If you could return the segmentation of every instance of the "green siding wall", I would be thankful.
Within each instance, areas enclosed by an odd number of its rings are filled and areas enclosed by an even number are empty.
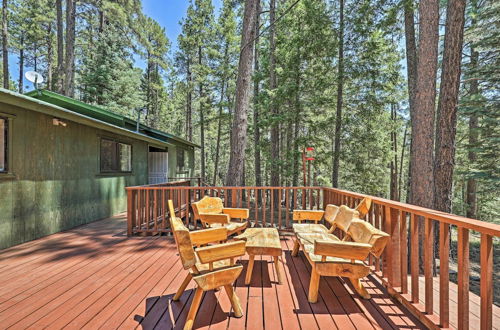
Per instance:
[[[5,104],[0,102],[0,112],[15,115],[11,123],[12,137],[12,158],[10,162],[10,168],[15,178],[0,173],[0,248],[5,248],[109,216],[126,210],[125,186],[146,184],[148,179],[147,170],[147,162],[148,142],[141,141],[109,133],[105,131],[68,121],[66,127],[52,125],[53,117]],[[99,145],[100,137],[109,137],[132,144],[133,173],[126,175],[99,175]]]

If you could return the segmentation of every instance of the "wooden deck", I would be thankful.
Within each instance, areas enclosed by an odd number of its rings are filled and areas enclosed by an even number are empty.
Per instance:
[[[163,236],[126,238],[126,215],[116,217],[100,221],[0,251],[0,328],[25,329],[59,328],[116,329],[161,329],[182,328],[192,297],[192,290],[187,290],[178,303],[170,300],[187,273],[181,268],[172,238]],[[283,238],[284,283],[278,286],[271,256],[256,259],[252,283],[248,286],[244,285],[245,269],[236,283],[236,291],[240,298],[245,316],[239,319],[227,316],[231,305],[222,290],[205,294],[195,322],[195,328],[230,329],[329,329],[410,329],[425,328],[399,304],[390,299],[378,281],[373,276],[365,281],[373,298],[369,300],[359,299],[342,279],[334,278],[321,279],[319,302],[311,305],[307,300],[307,291],[309,283],[309,265],[303,256],[291,258],[291,239]],[[244,257],[242,263],[246,266],[247,261]]]

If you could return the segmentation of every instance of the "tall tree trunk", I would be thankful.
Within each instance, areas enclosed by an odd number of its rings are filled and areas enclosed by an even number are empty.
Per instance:
[[[400,162],[399,167],[399,179],[398,192],[399,200],[401,200],[402,192],[403,181],[402,178],[403,172],[404,154],[405,156],[406,143],[408,127],[408,122],[405,126],[405,128],[403,136],[403,140],[401,150]]]
[[[478,127],[479,129],[478,117],[476,112],[472,111],[469,118],[469,141],[468,159],[470,166],[474,166],[477,159],[477,154],[475,150],[479,140]],[[466,214],[467,217],[477,219],[477,200],[476,196],[477,186],[476,178],[468,178],[467,182],[466,197],[466,203],[467,207]],[[478,65],[479,53],[472,45],[471,50],[471,54],[470,65],[472,70],[476,69]],[[470,92],[471,96],[477,96],[479,93],[479,84],[477,79],[472,79],[470,85]]]
[[[407,68],[408,90],[410,117],[410,121],[412,121],[415,104],[417,69],[417,55],[416,40],[414,16],[414,0],[406,0],[404,4],[404,26],[405,34],[406,52]],[[411,162],[408,162],[409,166],[407,178],[407,196],[406,201],[409,202],[411,181]],[[411,149],[412,140],[410,136],[410,151]]]
[[[56,9],[57,41],[57,63],[56,91],[61,94],[63,93],[64,81],[64,42],[63,19],[62,0],[56,0]]]
[[[466,0],[449,0],[447,6],[446,25],[440,89],[437,117],[436,144],[434,170],[434,209],[445,212],[451,212],[453,173],[455,162],[455,143],[457,119],[458,96],[460,84],[461,65],[463,41],[464,19]]]
[[[232,124],[231,137],[231,145],[229,165],[226,181],[226,186],[238,186],[242,184],[243,180],[243,165],[245,158],[245,154],[247,139],[247,127],[248,123],[247,110],[249,106],[251,93],[251,83],[252,69],[254,50],[255,26],[255,20],[258,0],[247,0],[245,3],[241,43],[241,47],[236,88],[236,96],[234,116]]]
[[[391,136],[392,150],[394,155],[391,161],[390,166],[391,177],[390,178],[390,199],[394,200],[399,201],[398,188],[399,183],[398,182],[398,161],[397,142],[396,119],[397,119],[396,112],[395,104],[391,104],[391,117],[393,125],[391,132]]]
[[[254,96],[253,109],[254,143],[254,156],[255,178],[256,186],[262,186],[261,154],[260,147],[260,138],[259,115],[259,105],[258,98],[260,91],[260,82],[258,79],[254,79]],[[260,29],[260,12],[261,10],[260,1],[257,1],[256,19],[255,27],[256,31],[255,33],[256,37],[255,41],[254,60],[254,69],[257,73],[260,69],[259,64],[259,49],[258,49]],[[257,203],[261,204],[262,201],[261,192],[259,189],[257,192]]]
[[[203,83],[201,80],[198,87],[199,91],[199,108],[200,124],[200,128],[201,162],[201,179],[204,183],[205,179],[205,131],[204,108],[204,88]],[[202,63],[202,48],[200,45],[198,48],[198,64],[201,69]]]
[[[52,23],[49,23],[47,30],[47,40],[46,38],[47,44],[47,80],[46,85],[47,83],[47,89],[52,90],[53,88],[52,84],[53,82],[53,73],[52,64],[53,52],[51,36],[52,30]]]
[[[66,48],[65,67],[64,90],[64,94],[70,97],[74,97],[74,76],[75,70],[74,66],[75,52],[75,32],[76,0],[66,0]]]
[[[24,83],[23,85],[24,77],[24,32],[21,32],[20,40],[19,55],[19,69],[18,88],[18,92],[22,94],[24,91]]]
[[[429,208],[433,208],[433,159],[436,83],[438,52],[438,42],[439,4],[438,0],[420,0],[419,15],[420,19],[417,70],[416,91],[412,122],[412,136],[410,162],[411,177],[410,190],[410,196],[412,204]],[[424,223],[420,220],[419,233],[420,237],[419,244],[421,250],[424,239]],[[423,255],[421,252],[419,260],[420,270],[423,271]]]
[[[192,132],[192,74],[190,66],[191,62],[191,58],[188,54],[187,63],[187,86],[188,90],[187,92],[186,113],[186,127],[187,139],[191,142],[193,137]]]
[[[9,89],[10,81],[9,70],[8,55],[9,57],[8,50],[8,0],[3,0],[2,5],[2,48],[3,70],[3,86],[5,89]]]
[[[223,103],[225,90],[226,81],[225,76],[222,81],[220,95],[218,118],[217,136],[216,143],[215,158],[214,167],[213,186],[216,186],[218,174],[219,174],[220,147],[222,128]],[[227,55],[227,50],[228,48],[226,43],[225,51],[225,55]]]
[[[333,155],[332,183],[333,187],[338,187],[339,179],[340,149],[342,120],[343,95],[344,73],[344,4],[344,0],[339,0],[340,5],[339,10],[340,17],[339,28],[339,36],[338,67],[337,90],[337,102],[336,117],[334,138]]]
[[[417,69],[418,74],[416,84],[416,91],[413,115],[412,126],[411,167],[411,203],[420,206],[432,208],[433,204],[433,158],[434,132],[435,101],[436,95],[436,80],[439,36],[438,34],[439,12],[439,4],[438,0],[421,0],[419,7],[420,24]]]
[[[279,173],[280,175],[279,160],[280,156],[279,151],[279,119],[278,121],[279,111],[276,102],[276,97],[273,93],[277,86],[276,75],[276,65],[275,50],[276,46],[275,39],[276,31],[274,23],[275,21],[275,0],[270,0],[270,26],[269,43],[270,47],[269,54],[269,88],[272,96],[270,102],[272,116],[271,127],[271,186],[279,186],[280,184]]]

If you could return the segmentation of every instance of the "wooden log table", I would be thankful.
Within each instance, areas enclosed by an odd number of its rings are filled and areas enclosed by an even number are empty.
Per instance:
[[[273,257],[279,285],[282,281],[281,272],[279,266],[279,258],[282,254],[282,250],[278,230],[274,228],[249,228],[242,234],[235,237],[235,239],[246,240],[246,251],[249,256],[249,262],[246,274],[245,285],[250,284],[254,263],[255,255],[265,255]]]

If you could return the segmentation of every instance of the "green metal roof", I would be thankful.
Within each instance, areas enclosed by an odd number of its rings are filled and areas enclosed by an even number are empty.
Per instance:
[[[66,96],[61,95],[57,93],[46,90],[34,90],[24,94],[25,95],[63,108],[77,113],[83,115],[111,124],[136,133],[136,129],[137,121],[121,115],[112,112],[97,106],[91,105]],[[154,129],[145,125],[140,124],[139,132],[153,138],[169,143],[178,144],[182,144],[193,147],[200,147],[200,146],[184,139],[165,132]]]

